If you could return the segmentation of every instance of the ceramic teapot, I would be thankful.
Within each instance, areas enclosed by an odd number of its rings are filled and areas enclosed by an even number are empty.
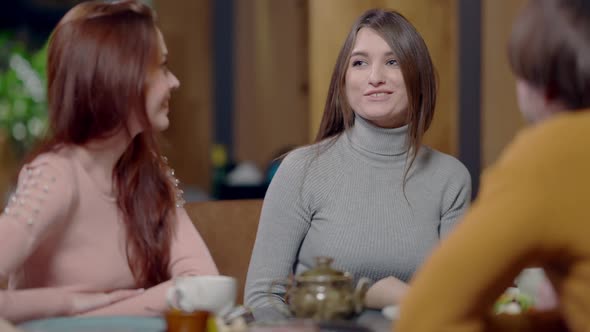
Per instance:
[[[320,256],[315,258],[316,266],[312,269],[302,273],[294,277],[292,282],[288,284],[285,299],[292,314],[298,318],[310,318],[318,320],[329,320],[349,317],[361,312],[363,308],[364,298],[370,284],[370,280],[366,278],[361,278],[355,287],[353,284],[353,278],[349,273],[336,270],[331,267],[333,259],[329,257]]]

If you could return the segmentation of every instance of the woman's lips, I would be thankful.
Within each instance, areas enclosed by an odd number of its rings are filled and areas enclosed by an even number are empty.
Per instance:
[[[365,94],[365,96],[368,100],[373,101],[384,101],[389,100],[390,96],[391,96],[392,92],[371,92],[373,93],[369,93]]]

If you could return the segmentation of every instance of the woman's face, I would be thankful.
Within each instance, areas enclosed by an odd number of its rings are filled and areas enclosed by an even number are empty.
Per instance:
[[[408,107],[408,100],[402,72],[395,55],[385,40],[372,29],[368,28],[361,28],[357,34],[345,78],[346,94],[349,104],[355,113],[379,127],[390,128],[400,127],[406,124],[406,115]]]
[[[167,68],[167,48],[161,32],[157,30],[159,49],[158,61],[156,66],[149,71],[147,79],[146,100],[146,110],[148,119],[153,129],[159,131],[167,129],[169,125],[168,112],[169,114],[169,101],[172,90],[178,88],[180,84],[178,80],[172,72]]]

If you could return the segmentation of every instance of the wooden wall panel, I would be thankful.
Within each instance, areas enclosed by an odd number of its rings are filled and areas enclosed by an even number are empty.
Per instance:
[[[456,154],[457,150],[458,97],[457,84],[457,0],[324,0],[320,1],[308,0],[309,10],[310,68],[310,140],[315,136],[320,122],[332,70],[338,53],[354,20],[365,10],[375,7],[388,8],[398,10],[414,24],[425,40],[439,74],[440,85],[435,120],[426,137],[425,143],[444,152]]]
[[[212,75],[211,16],[212,4],[210,0],[184,1],[179,5],[176,1],[154,0],[155,7],[158,13],[159,24],[167,44],[169,52],[169,66],[181,82],[180,88],[173,93],[171,102],[170,127],[164,134],[168,144],[165,152],[182,183],[208,190],[210,185],[210,154],[212,119]]]
[[[16,160],[7,137],[2,133],[0,133],[0,203],[0,209],[4,209],[4,203],[7,198],[10,191],[13,187],[17,174],[20,163]]]
[[[303,0],[241,0],[234,2],[236,14],[235,37],[235,91],[234,136],[235,156],[238,161],[250,160],[264,168],[276,152],[288,145],[299,145],[307,143],[308,134],[307,63],[307,3]]]
[[[507,56],[507,45],[514,18],[526,0],[485,0],[482,4],[482,116],[482,166],[488,166],[497,159],[503,149],[513,137],[516,132],[525,124],[518,110],[515,89],[515,81],[511,73]]]

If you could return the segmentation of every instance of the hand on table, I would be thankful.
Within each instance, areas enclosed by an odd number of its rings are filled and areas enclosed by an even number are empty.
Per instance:
[[[365,305],[369,308],[380,309],[387,306],[399,304],[402,298],[406,293],[408,289],[408,285],[402,281],[394,277],[387,277],[378,281],[371,286],[367,292],[365,299]]]
[[[67,315],[74,315],[101,308],[140,294],[145,290],[142,289],[126,289],[122,290],[118,290],[107,293],[97,293],[76,291],[71,293],[69,300],[69,307]]]

